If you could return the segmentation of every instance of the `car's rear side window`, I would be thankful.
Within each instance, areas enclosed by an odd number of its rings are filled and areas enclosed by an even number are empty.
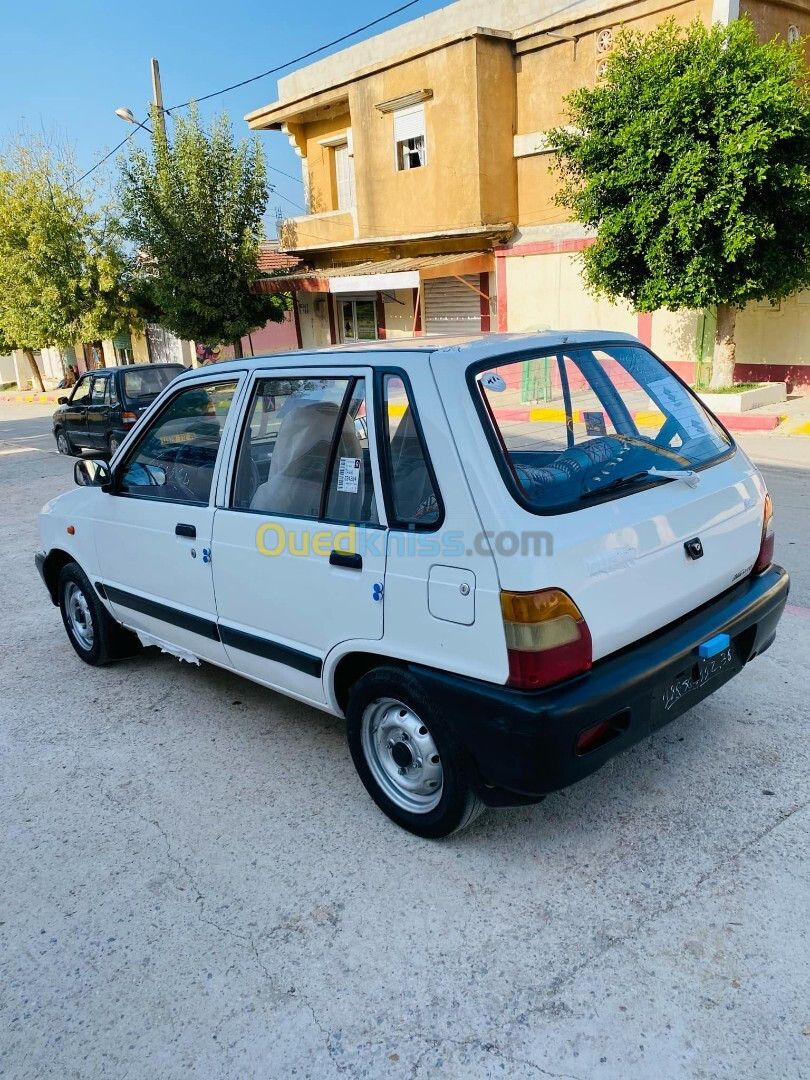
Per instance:
[[[566,510],[629,491],[640,484],[657,482],[656,471],[683,472],[703,467],[724,456],[733,445],[729,437],[698,400],[665,365],[644,348],[632,345],[568,349],[490,366],[475,373],[475,393],[510,485],[530,508],[540,511]]]
[[[398,374],[384,374],[383,379],[382,408],[382,427],[385,449],[384,457],[393,512],[392,524],[431,529],[435,528],[443,517],[439,494],[422,435],[410,391]]]
[[[156,397],[176,376],[182,372],[184,368],[179,367],[160,367],[140,368],[136,370],[124,372],[122,378],[124,395],[129,401],[136,402],[148,401]]]

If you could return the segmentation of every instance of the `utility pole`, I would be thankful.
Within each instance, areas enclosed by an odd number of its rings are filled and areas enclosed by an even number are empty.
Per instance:
[[[165,117],[163,105],[162,89],[160,75],[159,64],[157,58],[151,58],[151,67],[153,91],[153,102],[156,111],[155,118],[155,123],[159,125],[164,138],[165,136]]]

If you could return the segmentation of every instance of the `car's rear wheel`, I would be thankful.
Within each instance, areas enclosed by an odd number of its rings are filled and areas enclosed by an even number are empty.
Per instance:
[[[60,428],[56,434],[56,441],[58,452],[63,455],[72,456],[74,455],[74,449],[64,429]]]
[[[378,806],[400,826],[422,837],[442,838],[469,825],[484,807],[473,788],[471,767],[450,726],[435,708],[416,677],[397,667],[379,667],[366,674],[351,688],[347,713],[347,735],[354,764],[365,787]]]
[[[121,441],[115,434],[110,434],[108,438],[108,444],[110,456],[113,456],[117,451],[120,445]]]
[[[142,647],[136,636],[116,623],[105,609],[87,577],[77,563],[71,562],[63,567],[59,574],[58,587],[59,606],[66,631],[73,648],[81,659],[92,666],[101,666],[113,660],[134,654]]]

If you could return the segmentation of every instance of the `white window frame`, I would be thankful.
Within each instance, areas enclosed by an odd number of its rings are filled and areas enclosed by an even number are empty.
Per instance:
[[[399,172],[411,171],[411,167],[403,167],[400,163],[400,145],[414,139],[422,139],[423,147],[421,168],[428,165],[428,153],[424,104],[422,102],[392,111],[393,120],[394,154],[395,170]]]

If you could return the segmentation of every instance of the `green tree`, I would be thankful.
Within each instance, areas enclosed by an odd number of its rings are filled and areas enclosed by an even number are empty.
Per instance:
[[[92,207],[91,196],[72,182],[75,170],[70,152],[41,139],[23,133],[0,150],[0,337],[7,346],[24,352],[39,390],[45,388],[33,350],[111,336],[132,325],[136,314],[127,301],[126,262],[108,209]]]
[[[801,43],[758,42],[752,23],[743,19],[708,29],[697,20],[684,30],[668,21],[647,35],[623,30],[618,36],[601,86],[576,90],[567,99],[570,126],[550,133],[562,182],[557,198],[580,222],[597,231],[596,242],[582,254],[584,281],[591,292],[629,301],[639,311],[717,308],[717,322],[712,387],[733,383],[736,314],[746,303],[765,298],[775,303],[810,284],[810,100]]]
[[[269,195],[263,151],[256,139],[235,141],[227,116],[223,114],[206,130],[193,106],[188,116],[175,119],[172,142],[154,113],[150,153],[135,149],[123,166],[120,187],[125,233],[135,249],[142,303],[158,313],[158,322],[180,337],[208,343],[233,342],[237,357],[242,355],[241,338],[271,320],[281,321],[287,303],[280,297],[252,293],[251,288],[258,276],[259,245],[263,235],[262,218]]]

